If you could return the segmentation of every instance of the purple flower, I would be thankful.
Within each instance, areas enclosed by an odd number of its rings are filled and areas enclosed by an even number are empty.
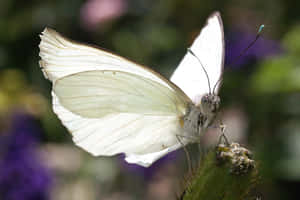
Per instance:
[[[242,31],[232,31],[227,34],[228,36],[226,40],[225,60],[225,64],[230,66],[234,68],[237,68],[255,61],[271,56],[277,55],[283,52],[280,44],[272,40],[267,39],[262,36],[256,41],[254,45],[249,48],[246,53],[244,53],[240,58],[239,56],[245,48],[247,48],[256,37],[256,35],[252,34]]]
[[[50,172],[41,163],[41,161],[38,156],[36,150],[42,132],[32,116],[25,114],[16,114],[12,120],[12,126],[8,132],[0,135],[1,146],[0,147],[0,199],[7,200],[43,200],[48,199],[48,195],[51,184],[51,179]]]
[[[81,20],[82,24],[86,29],[90,30],[94,30],[97,26],[97,25],[105,23],[117,18],[123,15],[127,9],[127,1],[125,0],[89,0],[82,6],[81,11]]]

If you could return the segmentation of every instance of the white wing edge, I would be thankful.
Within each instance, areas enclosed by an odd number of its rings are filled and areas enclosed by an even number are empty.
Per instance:
[[[141,155],[135,154],[126,154],[125,161],[132,164],[137,164],[142,166],[144,167],[148,167],[156,161],[165,155],[182,147],[182,145],[181,144],[177,144],[161,151],[148,154]]]

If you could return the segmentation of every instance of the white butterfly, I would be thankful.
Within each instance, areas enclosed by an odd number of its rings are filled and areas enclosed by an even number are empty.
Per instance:
[[[73,136],[73,141],[80,147],[96,156],[110,156],[121,153],[125,153],[127,162],[134,163],[147,167],[164,155],[181,147],[186,144],[199,141],[200,135],[212,122],[218,109],[220,100],[217,94],[223,69],[224,51],[223,27],[220,15],[218,11],[210,16],[205,26],[183,59],[171,78],[171,82],[152,70],[118,56],[91,46],[84,45],[65,38],[52,29],[47,28],[41,33],[40,52],[40,65],[44,74],[53,84],[52,94],[54,111]],[[210,85],[216,88],[211,92]],[[207,73],[205,75],[204,66]]]

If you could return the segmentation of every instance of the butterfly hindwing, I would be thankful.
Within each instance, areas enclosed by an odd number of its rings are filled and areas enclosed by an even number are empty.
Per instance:
[[[164,155],[181,147],[181,145],[175,136],[183,133],[177,116],[146,116],[141,114],[121,113],[110,114],[100,118],[87,118],[73,113],[60,104],[58,97],[52,92],[53,100],[53,109],[64,125],[70,132],[72,134],[74,143],[95,156],[110,156],[121,153],[125,153],[127,162],[134,163],[147,167]]]

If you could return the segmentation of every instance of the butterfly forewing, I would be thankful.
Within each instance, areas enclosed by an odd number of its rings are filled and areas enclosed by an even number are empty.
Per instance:
[[[41,41],[39,46],[40,50],[39,54],[41,58],[40,65],[44,73],[45,77],[53,82],[60,78],[64,77],[68,75],[91,70],[102,70],[121,71],[130,73],[150,79],[170,88],[178,90],[177,86],[173,84],[159,74],[146,67],[144,67],[126,59],[95,47],[90,46],[78,43],[64,37],[55,31],[49,28],[45,28],[41,35]],[[183,95],[186,99],[187,97],[181,90],[177,95]]]
[[[217,11],[208,18],[207,23],[201,31],[199,35],[195,40],[190,48],[195,55],[188,52],[184,57],[175,71],[171,77],[171,81],[175,83],[178,86],[192,99],[195,104],[198,104],[199,96],[210,92],[207,78],[203,69],[201,65],[204,67],[208,74],[209,81],[212,89],[217,83],[216,90],[216,94],[218,91],[220,82],[218,82],[221,76],[223,70],[224,54],[224,41],[223,24],[220,15]],[[199,60],[202,62],[200,64]]]

